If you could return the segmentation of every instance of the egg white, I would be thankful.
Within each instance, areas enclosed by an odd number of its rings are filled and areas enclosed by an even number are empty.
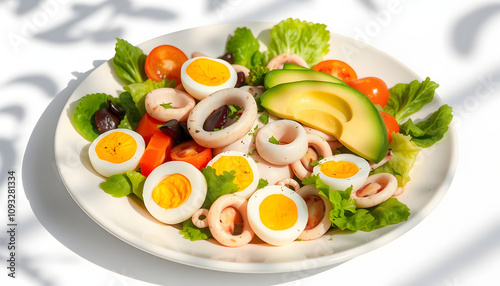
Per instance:
[[[221,59],[205,57],[197,57],[188,60],[182,65],[181,70],[181,79],[184,89],[193,97],[198,100],[202,100],[209,95],[219,90],[227,88],[234,88],[237,81],[237,74],[234,68],[226,61]],[[230,74],[230,76],[227,81],[217,86],[209,86],[201,84],[192,79],[186,71],[187,67],[194,61],[201,58],[205,58],[215,62],[223,63],[228,69]]]
[[[260,176],[259,173],[259,169],[255,161],[248,154],[237,151],[225,151],[212,158],[207,165],[211,167],[216,162],[223,156],[238,156],[244,158],[248,163],[253,173],[253,179],[250,185],[246,188],[235,193],[246,199],[250,197],[254,192],[257,188]]]
[[[333,190],[339,190],[344,191],[352,185],[352,192],[354,192],[364,185],[364,183],[369,176],[370,168],[368,161],[358,156],[351,154],[338,154],[323,159],[319,161],[317,165],[313,169],[313,175],[318,175],[319,173],[319,178]],[[347,161],[355,164],[359,168],[358,172],[354,175],[348,178],[333,178],[328,176],[321,172],[321,164],[328,162],[329,161]]]
[[[180,161],[169,161],[155,168],[145,180],[143,191],[143,198],[146,208],[153,217],[162,222],[168,224],[174,224],[182,222],[190,218],[202,205],[205,199],[207,191],[207,186],[206,181],[202,173],[195,167],[188,163]],[[154,188],[163,180],[169,176],[176,174],[180,174],[184,176],[189,180],[191,187],[191,193],[184,203],[175,208],[167,209],[161,207],[153,200],[152,195]]]
[[[120,129],[116,129],[110,130],[99,135],[91,144],[88,151],[89,155],[90,162],[95,171],[104,177],[108,177],[117,174],[121,174],[128,170],[132,170],[136,169],[144,152],[145,148],[145,142],[142,136],[136,132],[128,129],[118,128]],[[95,150],[97,144],[101,140],[106,136],[114,132],[122,132],[127,134],[133,137],[137,144],[137,147],[135,152],[131,159],[121,163],[113,163],[99,158]]]
[[[258,237],[269,244],[279,246],[289,244],[298,238],[305,228],[308,220],[308,211],[307,206],[303,198],[296,192],[284,186],[273,185],[269,185],[254,192],[254,193],[249,199],[247,209],[248,220],[251,227]],[[265,198],[273,194],[282,194],[293,200],[293,201],[297,207],[298,215],[296,223],[290,228],[283,230],[274,230],[270,229],[263,224],[260,217],[259,207]]]

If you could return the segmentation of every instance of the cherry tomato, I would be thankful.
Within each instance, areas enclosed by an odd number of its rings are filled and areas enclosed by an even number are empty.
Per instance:
[[[386,84],[382,79],[375,77],[366,77],[362,78],[348,82],[346,83],[350,86],[356,89],[366,95],[374,104],[379,105],[383,108],[387,104],[389,97],[389,92],[388,88]]]
[[[175,146],[171,149],[170,155],[172,161],[183,161],[191,164],[196,167],[200,170],[205,167],[212,158],[212,149],[201,146],[194,141],[195,140],[191,140],[179,144]]]
[[[136,132],[140,134],[144,139],[146,144],[148,144],[152,136],[156,133],[162,133],[162,131],[158,127],[165,123],[154,118],[146,112],[145,114],[141,119],[136,129]]]
[[[386,126],[387,132],[388,134],[389,144],[392,140],[392,132],[399,133],[399,125],[395,118],[390,114],[383,111],[378,111],[381,113],[382,117],[383,120]]]
[[[176,80],[176,84],[179,84],[181,81],[180,77],[181,69],[183,63],[189,59],[180,49],[170,45],[162,45],[153,49],[148,55],[145,62],[145,71],[147,76],[152,80],[158,82],[162,80],[165,76],[169,80]]]
[[[352,81],[357,79],[357,75],[353,68],[346,63],[342,61],[338,60],[326,60],[318,63],[311,69],[318,71],[329,74],[336,77],[345,82]]]
[[[166,135],[161,132],[155,132],[148,144],[140,161],[140,167],[142,175],[147,176],[157,167],[163,163],[170,160],[170,151],[173,146],[173,139]]]

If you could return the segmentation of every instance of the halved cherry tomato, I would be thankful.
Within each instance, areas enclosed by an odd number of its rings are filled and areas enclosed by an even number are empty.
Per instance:
[[[151,138],[148,144],[140,161],[140,167],[142,175],[147,176],[157,167],[163,163],[170,160],[170,151],[173,146],[173,141],[170,137],[166,135],[161,132],[156,132]]]
[[[388,134],[389,144],[392,140],[392,132],[399,133],[399,125],[395,118],[390,114],[383,111],[379,110],[382,116],[382,120],[383,119],[386,126],[387,132]]]
[[[144,138],[146,145],[148,144],[153,134],[158,133],[162,133],[158,126],[160,126],[165,123],[154,118],[147,113],[145,113],[145,114],[141,119],[136,129],[136,132],[140,134]]]
[[[169,80],[176,80],[176,84],[180,84],[181,80],[180,76],[182,64],[189,59],[180,49],[170,45],[162,45],[153,49],[148,55],[145,62],[145,70],[146,74],[150,79],[154,81],[159,82],[165,77]]]
[[[172,161],[183,161],[191,164],[200,170],[205,167],[212,158],[212,149],[201,146],[194,141],[195,140],[191,140],[179,144],[173,147],[170,153]]]
[[[348,82],[357,79],[357,75],[353,68],[346,63],[342,61],[338,60],[326,60],[318,63],[311,69],[318,71],[329,74],[336,77],[345,82]]]
[[[383,108],[387,104],[389,97],[389,92],[388,88],[386,84],[382,79],[375,77],[366,77],[362,78],[348,82],[346,83],[350,86],[356,89],[366,95],[374,104],[379,105]]]

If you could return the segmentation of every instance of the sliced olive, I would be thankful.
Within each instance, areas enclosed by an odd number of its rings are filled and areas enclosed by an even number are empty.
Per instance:
[[[210,131],[219,130],[226,124],[228,118],[229,110],[229,106],[225,105],[220,107],[211,113],[206,120],[202,128],[206,131]]]
[[[99,131],[99,132],[103,133],[110,130],[115,129],[117,128],[120,122],[120,119],[114,115],[106,108],[101,108],[96,112],[94,117],[96,125]]]
[[[116,105],[108,98],[108,108],[109,112],[120,119],[120,120],[123,119],[126,113],[124,109],[120,106]]]
[[[234,64],[234,59],[232,53],[228,52],[227,53],[220,57],[218,58],[224,60],[231,64]]]

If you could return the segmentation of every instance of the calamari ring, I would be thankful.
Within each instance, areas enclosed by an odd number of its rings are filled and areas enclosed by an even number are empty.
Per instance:
[[[308,218],[308,222],[305,229],[298,238],[302,240],[312,240],[320,237],[328,231],[331,225],[330,217],[330,213],[332,209],[332,205],[326,197],[326,196],[320,194],[318,189],[311,185],[306,185],[298,190],[297,193],[308,203],[308,197],[319,198],[322,200],[324,207],[323,216],[319,222],[313,226],[309,226],[309,222],[311,221],[311,218]],[[309,215],[314,212],[313,208],[308,204],[308,211]]]
[[[199,210],[194,213],[192,217],[192,221],[195,226],[199,228],[204,228],[208,227],[208,210],[203,208],[200,208]],[[200,219],[201,216],[205,216],[205,218],[204,219]]]
[[[333,155],[332,151],[328,142],[324,139],[318,135],[310,133],[306,137],[308,142],[308,146],[311,146],[321,154],[324,159]],[[297,160],[290,165],[295,175],[301,180],[306,177],[313,173],[307,169],[304,165],[302,161],[303,157],[302,156],[301,160]]]
[[[159,88],[148,93],[145,98],[145,108],[149,115],[158,120],[165,122],[174,119],[182,122],[186,121],[191,111],[195,105],[195,100],[189,95],[181,90],[172,88]],[[165,104],[170,107],[161,106]]]
[[[300,185],[295,179],[291,178],[284,178],[275,183],[275,184],[279,186],[284,186],[293,187],[293,188],[297,193],[300,188]]]
[[[284,119],[271,122],[266,125],[259,130],[256,136],[256,147],[257,151],[261,157],[272,164],[281,165],[287,165],[299,160],[306,154],[308,147],[306,132],[300,124],[291,120]],[[271,143],[272,137],[280,142],[280,144]]]
[[[299,65],[304,67],[309,68],[309,67],[307,63],[303,58],[296,54],[290,53],[285,53],[276,56],[268,62],[267,67],[270,70],[278,69],[282,69],[285,63],[291,63]]]
[[[338,141],[338,139],[334,136],[330,134],[325,133],[321,131],[308,126],[303,125],[304,128],[307,134],[315,134],[319,136],[323,139],[329,142],[332,141]]]
[[[250,226],[247,216],[247,200],[240,196],[235,194],[227,194],[218,198],[212,205],[209,210],[207,218],[210,231],[214,238],[223,245],[231,247],[239,247],[247,244],[254,238],[254,233]],[[242,221],[242,230],[240,234],[236,235],[224,231],[221,221],[221,214],[227,207],[231,207],[237,210],[241,215]]]
[[[240,65],[236,64],[232,64],[232,67],[235,69],[236,73],[241,72],[243,72],[245,76],[245,78],[249,76],[249,71],[250,71],[247,67]]]
[[[396,191],[398,187],[398,183],[396,178],[394,175],[387,173],[380,173],[373,175],[369,176],[362,187],[356,191],[351,193],[351,198],[356,200],[356,206],[360,208],[368,208],[379,204],[385,201],[391,197]]]
[[[217,91],[208,96],[197,104],[192,110],[188,118],[187,123],[188,131],[192,137],[199,145],[210,148],[217,148],[229,145],[246,135],[252,127],[257,117],[257,106],[253,96],[244,90],[237,88],[229,88]],[[212,112],[223,105],[236,105],[242,107],[243,112],[236,122],[217,131],[204,131],[203,124]]]

